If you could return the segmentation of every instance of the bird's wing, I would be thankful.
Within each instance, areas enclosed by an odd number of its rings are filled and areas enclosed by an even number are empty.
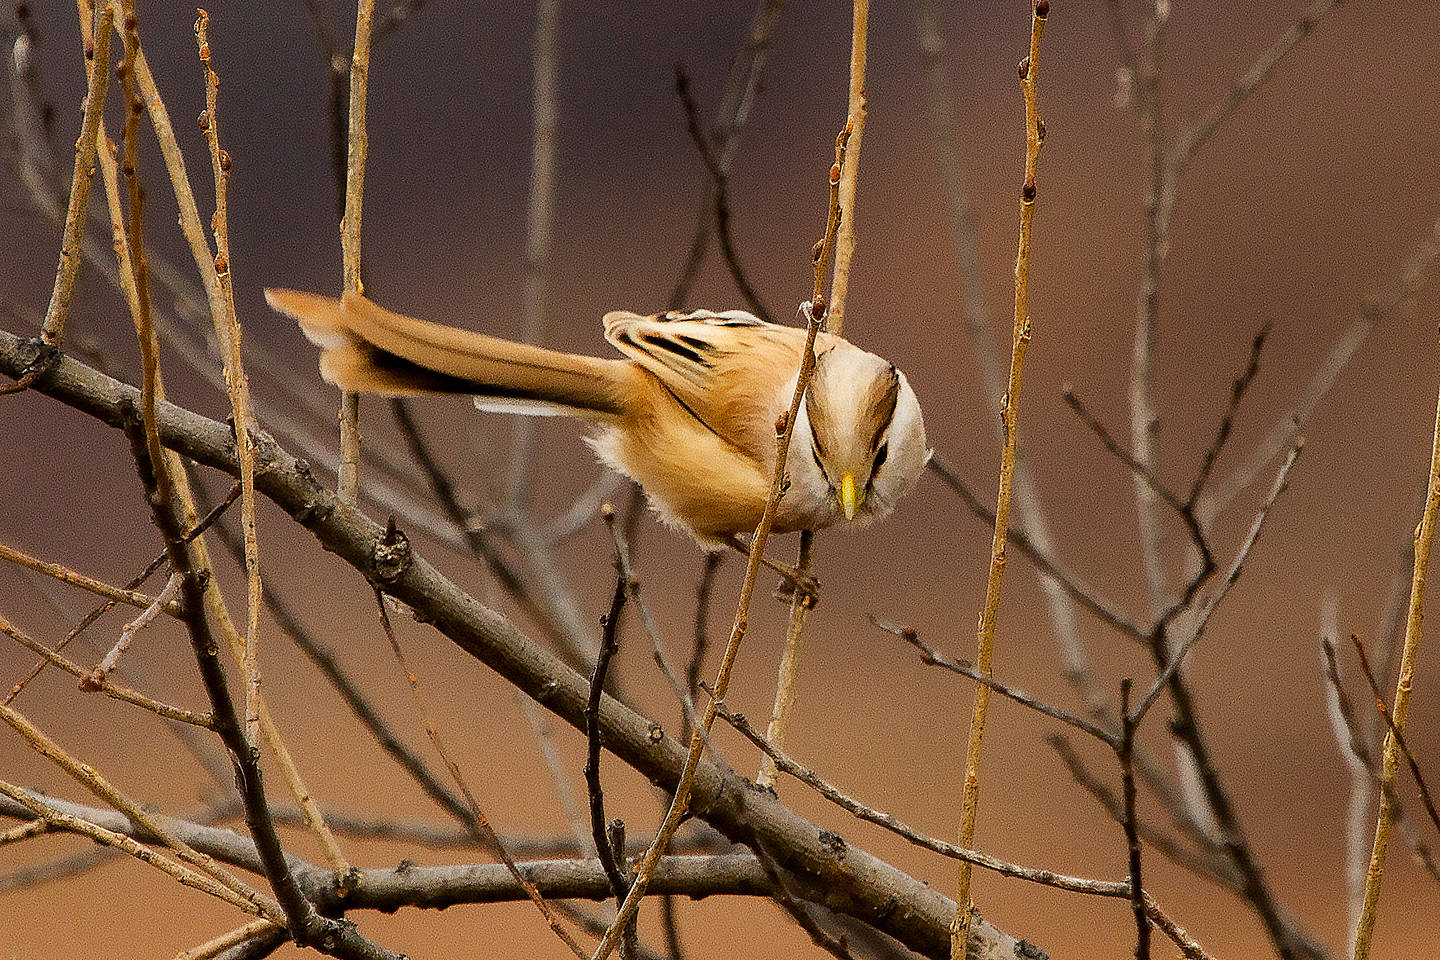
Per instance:
[[[606,339],[652,374],[692,416],[725,440],[751,453],[762,462],[773,459],[775,421],[789,399],[783,392],[798,370],[806,333],[802,329],[767,323],[743,311],[712,312],[703,310],[686,313],[673,312],[646,316],[618,310],[604,316]]]

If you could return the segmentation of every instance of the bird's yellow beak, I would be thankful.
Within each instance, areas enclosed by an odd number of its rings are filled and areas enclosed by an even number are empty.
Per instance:
[[[858,492],[854,476],[851,472],[845,472],[842,477],[838,494],[839,503],[847,520],[853,520],[859,506],[863,504],[865,497],[863,490]]]

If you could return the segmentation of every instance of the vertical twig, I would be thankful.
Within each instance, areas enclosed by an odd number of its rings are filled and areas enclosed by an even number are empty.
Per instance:
[[[346,168],[345,208],[341,223],[341,238],[344,289],[348,292],[363,293],[361,266],[361,241],[362,207],[365,166],[368,153],[368,139],[366,131],[366,111],[371,34],[375,4],[374,0],[358,0],[355,38],[350,73],[348,158]],[[336,492],[343,501],[354,502],[358,494],[361,437],[358,424],[359,394],[342,392],[339,416],[341,455]]]
[[[1004,568],[1015,463],[1018,417],[1018,400],[1024,357],[1031,335],[1031,321],[1028,311],[1028,283],[1036,183],[1036,169],[1043,140],[1043,126],[1038,113],[1037,89],[1039,48],[1049,11],[1049,0],[1034,0],[1029,53],[1019,66],[1026,116],[1026,157],[1020,209],[1020,225],[1015,274],[1015,299],[1010,370],[1006,391],[1000,403],[1004,432],[995,523],[985,599],[977,631],[977,668],[988,674],[992,667],[995,630]],[[966,848],[973,848],[979,798],[979,763],[991,688],[982,684],[977,687],[969,733],[959,845]],[[957,888],[956,915],[951,932],[951,960],[964,960],[974,909],[971,897],[971,864],[961,862]]]
[[[523,299],[523,336],[526,343],[540,343],[547,324],[546,313],[551,243],[554,224],[556,172],[556,131],[558,123],[558,45],[560,0],[537,0],[537,21],[532,60],[533,66],[532,106],[533,120],[531,177],[527,223],[527,242]],[[536,417],[515,417],[514,445],[511,456],[511,470],[505,502],[512,507],[521,503],[528,480],[539,422]]]
[[[843,335],[844,310],[855,243],[855,219],[861,138],[867,113],[865,82],[869,0],[853,0],[852,39],[848,100],[848,114],[853,127],[848,139],[838,196],[839,214],[829,306],[825,324],[827,330],[837,336]],[[798,696],[797,684],[800,658],[809,611],[814,607],[814,596],[797,588],[793,594],[785,645],[778,671],[775,699],[767,735],[772,742],[782,747]],[[796,571],[806,575],[811,565],[814,545],[814,531],[801,532]],[[769,757],[764,757],[756,781],[758,785],[774,788],[775,768]]]
[[[102,0],[94,9],[93,31],[85,41],[85,59],[88,66],[87,93],[81,131],[76,143],[76,154],[61,250],[52,294],[42,327],[41,338],[47,346],[54,347],[60,343],[71,302],[79,266],[89,198],[93,177],[98,135],[101,129],[110,70],[110,46],[116,7],[108,0]],[[13,384],[6,392],[18,389]]]
[[[1006,377],[1004,356],[993,332],[992,316],[985,294],[974,213],[956,147],[959,128],[950,102],[943,55],[945,41],[940,31],[936,0],[925,0],[919,13],[919,31],[936,153],[950,214],[956,262],[961,272],[965,333],[970,339],[983,395],[1002,395]],[[1064,580],[1042,566],[1036,570],[1062,657],[1061,673],[1081,696],[1091,717],[1112,724],[1115,716],[1106,691],[1095,676],[1072,597],[1068,595]],[[1032,465],[1022,451],[1018,450],[1013,493],[1019,528],[1040,554],[1057,558],[1058,553]],[[932,459],[929,467],[951,482],[939,461]],[[998,441],[1003,442],[1003,425],[996,419],[992,421]],[[1143,757],[1137,765],[1144,771]]]
[[[1144,259],[1138,297],[1129,395],[1131,419],[1131,449],[1136,460],[1152,473],[1156,472],[1154,440],[1159,424],[1153,393],[1153,357],[1157,338],[1159,273],[1164,258],[1166,241],[1162,207],[1166,176],[1164,132],[1161,118],[1160,75],[1165,35],[1165,0],[1150,0],[1143,51],[1139,60],[1138,97],[1141,131],[1146,147],[1147,177],[1145,198]],[[1158,498],[1154,489],[1137,474],[1132,479],[1141,537],[1141,550],[1150,596],[1152,615],[1158,617],[1167,605],[1168,589],[1163,561],[1162,528],[1158,513]]]
[[[727,646],[700,729],[692,732],[689,751],[664,821],[639,866],[629,893],[591,960],[604,960],[615,950],[626,926],[633,921],[657,863],[688,810],[693,778],[728,685],[738,650],[748,628],[748,613],[764,550],[780,500],[787,488],[785,466],[797,413],[814,370],[814,342],[824,317],[823,280],[833,248],[839,214],[839,185],[852,124],[849,120],[836,141],[836,159],[829,172],[830,202],[825,234],[814,254],[816,300],[801,306],[807,321],[807,338],[793,394],[777,439],[776,464],[766,505],[749,546],[749,559]]]
[[[143,110],[149,115],[179,209],[180,224],[203,284],[226,369],[230,370],[229,341],[226,318],[230,313],[221,294],[216,260],[210,252],[185,164],[170,117],[141,46],[133,0],[119,0],[124,14],[126,57]],[[148,314],[142,313],[136,322],[141,345],[142,361],[150,354],[144,375],[152,382],[149,408],[144,407],[145,393],[141,392],[147,460],[155,465],[154,478],[162,498],[168,498],[171,483],[184,521],[194,528],[198,523],[193,496],[177,455],[165,451],[159,460],[149,456],[149,447],[159,447],[153,404],[163,398],[153,329]],[[350,868],[307,788],[261,695],[257,703],[258,731],[277,763],[337,876],[349,876]],[[190,547],[207,607],[237,662],[243,661],[245,645],[231,619],[225,601],[213,577],[208,549],[203,537],[196,537]],[[248,394],[242,405],[249,411]]]
[[[1142,851],[1136,811],[1136,786],[1133,763],[1135,733],[1139,720],[1132,716],[1130,708],[1131,678],[1125,677],[1121,684],[1121,735],[1116,751],[1122,775],[1123,815],[1122,823],[1127,843],[1132,910],[1137,930],[1137,937],[1134,957],[1138,960],[1149,960],[1151,953],[1151,937],[1142,878]]]
[[[1364,901],[1354,940],[1353,960],[1365,960],[1369,955],[1390,833],[1395,816],[1391,794],[1383,788],[1394,785],[1400,760],[1400,751],[1395,733],[1403,733],[1409,707],[1416,660],[1422,633],[1426,579],[1437,519],[1440,515],[1440,400],[1438,402],[1428,490],[1424,512],[1414,536],[1414,561],[1411,593],[1405,638],[1391,716],[1393,728],[1385,738],[1382,758],[1380,807],[1367,877]]]
[[[233,416],[242,491],[241,510],[244,539],[244,566],[247,576],[247,616],[242,670],[244,678],[244,722],[247,741],[258,742],[259,708],[261,680],[258,665],[258,620],[261,601],[261,580],[255,516],[253,439],[250,434],[250,409],[248,379],[244,371],[241,346],[242,330],[235,310],[228,238],[227,188],[231,165],[230,155],[219,146],[217,105],[220,80],[212,67],[208,35],[209,14],[203,9],[198,9],[194,29],[205,81],[206,110],[201,121],[210,152],[215,188],[216,207],[211,221],[216,251],[215,261],[216,279],[224,306],[224,326],[217,331],[217,338],[226,344],[224,371]]]
[[[813,599],[809,593],[798,588],[793,591],[786,641],[780,664],[774,704],[766,736],[777,748],[784,749],[785,736],[798,694],[797,683],[799,662],[809,610],[813,607]],[[808,574],[812,558],[814,539],[813,531],[801,531],[796,571],[800,575]],[[768,755],[763,755],[756,781],[757,786],[775,789],[776,773],[774,762]]]
[[[615,544],[616,582],[609,609],[602,619],[602,637],[594,667],[590,675],[587,702],[584,710],[587,753],[583,771],[587,787],[592,838],[603,870],[609,882],[619,910],[630,888],[630,881],[621,870],[617,861],[623,862],[623,844],[611,846],[612,824],[618,824],[623,832],[623,820],[607,821],[600,772],[601,736],[599,725],[600,705],[610,664],[618,649],[618,634],[621,616],[631,585],[622,557],[619,539]],[[634,956],[635,924],[632,920],[624,932],[620,955],[627,958]],[[603,518],[613,537],[617,536],[615,529],[615,511],[610,503],[602,506]]]
[[[848,96],[848,113],[855,123],[847,148],[847,158],[840,187],[840,222],[837,239],[829,309],[826,321],[826,330],[842,337],[851,265],[856,244],[855,219],[860,153],[863,132],[868,111],[865,84],[869,0],[854,0],[852,18],[852,42]]]

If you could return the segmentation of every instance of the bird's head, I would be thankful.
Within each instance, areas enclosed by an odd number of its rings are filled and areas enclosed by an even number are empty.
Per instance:
[[[876,519],[889,513],[920,475],[930,456],[918,400],[903,374],[894,365],[874,355],[844,343],[818,354],[812,379],[792,443],[800,447],[800,455],[811,457],[829,486],[839,510],[847,520]]]

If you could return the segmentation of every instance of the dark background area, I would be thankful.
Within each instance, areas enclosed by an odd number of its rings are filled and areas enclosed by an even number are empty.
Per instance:
[[[1258,327],[1273,325],[1260,373],[1217,472],[1232,471],[1297,399],[1317,366],[1440,215],[1435,78],[1440,42],[1415,4],[1352,2],[1334,11],[1200,152],[1183,179],[1162,285],[1157,374],[1162,476],[1187,487]],[[1285,905],[1340,953],[1347,933],[1342,834],[1348,779],[1327,719],[1317,640],[1322,597],[1339,596],[1341,629],[1372,637],[1414,522],[1432,439],[1440,300],[1432,283],[1375,329],[1309,425],[1305,451],[1242,578],[1189,662],[1202,714],[1267,875]],[[1035,465],[1065,561],[1138,616],[1145,604],[1130,478],[1063,406],[1059,385],[1069,381],[1118,435],[1128,435],[1126,394],[1141,252],[1144,153],[1133,110],[1115,105],[1116,56],[1103,3],[1055,2],[1044,42],[1040,95],[1048,136],[1040,171],[1020,444]],[[531,5],[433,2],[374,51],[364,249],[369,295],[392,309],[500,335],[519,335],[530,153]],[[867,623],[867,613],[911,623],[949,653],[972,653],[991,533],[929,476],[886,523],[820,536],[817,561],[827,596],[812,618],[791,752],[851,793],[939,837],[955,833],[972,690]],[[711,116],[752,5],[639,2],[562,8],[558,190],[548,344],[604,353],[599,317],[609,309],[659,310],[683,262],[705,173],[673,91],[673,64],[686,64],[704,115]],[[926,113],[913,5],[873,9],[855,263],[845,333],[903,368],[924,404],[932,445],[988,499],[994,495],[997,399],[981,394],[961,322],[961,282]],[[210,44],[221,79],[220,134],[235,163],[229,202],[233,275],[247,342],[268,346],[283,368],[250,370],[256,394],[281,404],[274,380],[298,381],[332,404],[309,343],[262,303],[264,285],[338,291],[341,259],[328,151],[327,61],[302,3],[213,8]],[[808,294],[834,135],[844,121],[850,5],[794,0],[785,9],[731,185],[735,241],[756,285],[781,318]],[[159,550],[121,436],[50,400],[26,394],[0,398],[0,541],[120,583]],[[1008,332],[1024,116],[1014,70],[1028,40],[1028,3],[961,4],[944,15],[945,54],[997,340]],[[64,882],[0,894],[0,950],[17,957],[164,957],[240,923],[233,911],[126,860]],[[987,734],[978,846],[1013,861],[1104,879],[1126,874],[1124,838],[1042,743],[1050,722],[996,700]],[[400,630],[441,726],[501,831],[568,831],[515,693],[429,629],[401,621]],[[268,697],[316,797],[335,808],[440,819],[265,616],[261,652]],[[262,568],[355,670],[414,744],[424,740],[361,578],[261,501]],[[82,694],[49,672],[16,705],[130,793],[178,814],[194,807],[205,778],[154,718]],[[1162,116],[1172,134],[1209,108],[1306,5],[1177,2],[1169,26]],[[1090,899],[977,872],[976,900],[987,919],[1064,959],[1128,955],[1134,931],[1125,902]],[[565,956],[527,904],[355,917],[368,934],[413,956]],[[60,231],[27,211],[27,194],[8,170],[0,179],[0,322],[17,333],[48,298]],[[192,119],[204,106],[188,6],[144,5],[141,31],[208,214],[209,165]],[[1011,562],[1000,619],[995,669],[1007,681],[1072,706],[1032,568]],[[732,899],[683,905],[680,923],[693,957],[809,955],[808,939],[769,902]],[[1239,960],[1270,956],[1260,925],[1234,898],[1149,855],[1147,887],[1216,956]],[[416,405],[470,502],[503,485],[513,424],[451,400]],[[672,650],[688,653],[699,551],[646,519],[637,548],[638,572]],[[1440,894],[1397,841],[1392,846],[1375,957],[1433,956]],[[57,109],[55,145],[65,168],[84,90],[72,6],[35,3],[43,87]],[[599,473],[574,424],[544,423],[533,500],[540,514],[566,507]],[[807,815],[953,894],[955,866],[852,819],[785,780],[780,795]],[[768,715],[785,612],[760,596],[729,701],[755,719]],[[83,268],[70,335],[102,343],[119,375],[137,366],[131,322],[114,291]],[[183,633],[164,623],[127,654],[162,699],[201,703]],[[612,581],[607,536],[597,520],[561,554],[588,619],[603,613]],[[24,572],[0,566],[0,610],[39,639],[59,639],[67,625]],[[658,717],[679,726],[671,696],[633,622],[618,667]],[[1435,659],[1424,649],[1408,739],[1424,763],[1440,771]],[[649,787],[613,760],[605,767],[612,812],[647,836],[663,812]],[[151,245],[186,264],[152,138],[143,140]],[[1102,678],[1151,677],[1148,656],[1092,620],[1081,621]],[[76,790],[13,735],[0,737],[2,776],[76,797]],[[226,398],[168,358],[169,397],[215,417],[228,412]],[[1214,530],[1218,556],[1228,563],[1273,475],[1269,470]],[[474,560],[420,539],[421,550],[464,586],[505,607]],[[0,873],[85,848],[78,839],[51,838],[0,849]],[[725,309],[741,302],[713,254],[685,306]],[[447,853],[346,842],[357,863],[446,862]],[[724,566],[711,619],[722,635],[739,588],[740,563]],[[579,790],[584,738],[556,723],[556,741]],[[750,746],[723,729],[717,741],[740,772],[759,765]],[[393,439],[388,411],[372,401],[361,410],[366,434]],[[32,656],[0,644],[0,678],[17,678]],[[1170,757],[1163,723],[1151,721],[1144,740],[1159,758]],[[1167,516],[1174,573],[1179,576],[1184,528]],[[244,609],[242,579],[222,564],[233,610]],[[95,631],[107,645],[124,621],[115,613]],[[55,593],[83,613],[87,596]],[[1136,42],[1141,12],[1125,7]],[[1084,748],[1109,777],[1110,758]]]

